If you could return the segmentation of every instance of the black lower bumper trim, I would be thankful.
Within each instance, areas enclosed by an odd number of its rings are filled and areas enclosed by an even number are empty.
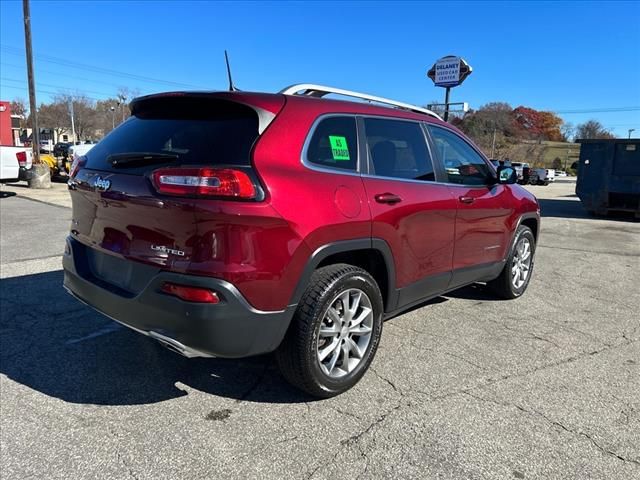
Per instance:
[[[276,349],[284,337],[296,307],[292,305],[281,311],[261,311],[253,308],[232,283],[219,279],[160,271],[152,277],[145,287],[134,295],[122,295],[117,288],[111,289],[105,283],[93,278],[85,260],[87,246],[69,236],[67,251],[63,257],[64,287],[82,301],[111,318],[153,338],[185,356],[210,356],[232,358],[245,357],[270,352]],[[216,305],[187,302],[161,292],[160,288],[165,282],[208,288],[217,292],[224,301]],[[139,268],[144,269],[147,265],[139,264]]]

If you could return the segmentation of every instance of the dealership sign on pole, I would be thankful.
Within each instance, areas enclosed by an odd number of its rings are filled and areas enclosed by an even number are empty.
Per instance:
[[[435,85],[441,87],[454,87],[459,85],[472,73],[472,69],[464,59],[456,56],[447,56],[438,60],[427,73],[428,77],[432,79]]]
[[[434,82],[435,86],[446,88],[445,101],[445,112],[444,119],[448,121],[448,110],[450,88],[460,85],[472,72],[472,68],[463,58],[455,56],[447,56],[438,60],[426,74]]]

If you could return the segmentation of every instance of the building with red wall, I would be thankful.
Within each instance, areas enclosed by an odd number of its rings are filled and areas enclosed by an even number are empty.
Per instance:
[[[0,101],[0,145],[14,145],[14,142],[12,130],[12,124],[10,103],[5,101]]]

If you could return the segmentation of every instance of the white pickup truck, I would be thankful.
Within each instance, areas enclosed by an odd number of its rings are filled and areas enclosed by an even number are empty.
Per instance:
[[[536,168],[534,169],[535,175],[535,183],[533,180],[534,175],[532,175],[532,179],[531,183],[534,183],[538,185],[547,185],[555,181],[555,169]]]
[[[32,167],[33,152],[30,148],[0,145],[0,182],[4,183],[12,181],[27,180]]]

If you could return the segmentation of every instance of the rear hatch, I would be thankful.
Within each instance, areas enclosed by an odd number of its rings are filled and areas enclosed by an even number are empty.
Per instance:
[[[214,94],[185,94],[180,93],[145,97],[132,103],[132,116],[80,159],[80,164],[69,183],[73,207],[72,235],[85,246],[84,254],[93,274],[103,280],[129,291],[137,290],[144,280],[134,278],[129,260],[146,263],[158,269],[186,272],[199,241],[195,211],[195,199],[205,194],[214,200],[225,193],[222,189],[226,185],[238,185],[226,180],[231,175],[231,182],[239,176],[255,185],[254,195],[245,201],[259,201],[262,194],[258,181],[251,167],[251,151],[260,133],[281,107],[256,95],[258,106],[249,104],[251,94],[218,93]],[[208,178],[200,178],[203,171]]]

